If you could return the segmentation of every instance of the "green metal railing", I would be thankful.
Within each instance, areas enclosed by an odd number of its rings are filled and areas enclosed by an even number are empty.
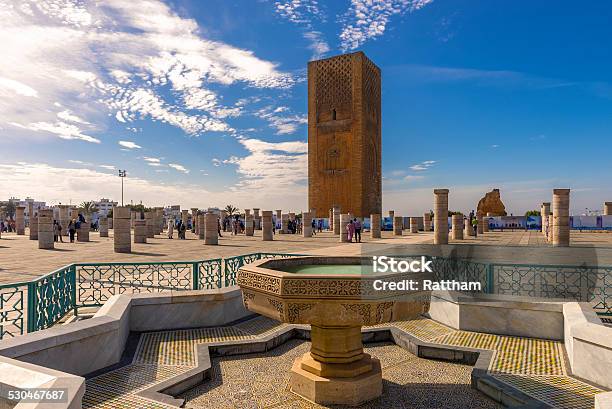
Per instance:
[[[191,261],[130,263],[77,263],[60,268],[33,281],[4,285],[0,285],[0,339],[51,327],[71,312],[77,314],[78,308],[101,306],[113,295],[127,293],[214,289],[236,285],[236,274],[241,267],[257,260],[279,257],[299,256],[299,254],[275,253],[252,253],[233,257]],[[612,316],[612,267],[568,266],[485,263],[455,258],[430,257],[437,279],[482,282],[484,293],[562,299],[590,302],[597,313],[606,316]]]

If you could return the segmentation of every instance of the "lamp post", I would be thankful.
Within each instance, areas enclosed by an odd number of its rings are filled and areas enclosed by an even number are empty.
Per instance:
[[[124,205],[124,185],[123,180],[126,176],[127,174],[126,170],[119,170],[118,172],[119,176],[121,179],[121,203],[123,207]]]

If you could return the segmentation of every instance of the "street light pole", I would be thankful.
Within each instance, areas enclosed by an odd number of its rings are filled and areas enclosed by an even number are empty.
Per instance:
[[[124,205],[124,185],[123,180],[126,176],[127,174],[126,170],[119,170],[118,172],[121,179],[121,200],[122,208]]]

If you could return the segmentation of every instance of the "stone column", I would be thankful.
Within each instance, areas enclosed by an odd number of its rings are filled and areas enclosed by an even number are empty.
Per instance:
[[[250,209],[245,209],[245,235],[248,236],[253,236],[254,234],[254,218],[252,214],[250,213]]]
[[[121,253],[131,253],[131,240],[130,217],[130,207],[114,207],[113,211],[114,243],[114,252]]]
[[[185,210],[181,210],[181,220],[184,225],[187,226],[189,216],[189,212],[186,208]]]
[[[272,211],[268,211],[264,210],[262,213],[262,241],[273,241],[273,224]]]
[[[553,192],[553,247],[568,247],[570,243],[569,208],[570,200],[570,189],[554,189]]]
[[[410,217],[409,220],[410,228],[410,232],[413,233],[418,233],[418,218],[414,217]]]
[[[132,210],[130,213],[130,225],[132,229],[134,229],[135,223],[135,221],[140,219],[140,218],[139,214],[135,211]]]
[[[213,213],[206,213],[204,222],[205,238],[205,245],[218,245],[218,223],[217,216]]]
[[[163,208],[157,208],[156,211],[156,234],[162,234],[164,227]]]
[[[23,206],[17,206],[16,208],[15,217],[15,221],[16,231],[17,235],[25,235],[25,207]]]
[[[109,218],[108,221],[108,227],[109,229],[113,229],[114,227],[114,222],[113,218]]]
[[[486,216],[483,221],[483,231],[484,233],[489,232],[489,217],[493,216],[492,215],[492,213],[488,212],[486,215]]]
[[[452,239],[455,240],[463,240],[463,215],[461,214],[455,214],[451,216],[452,224]]]
[[[541,215],[542,221],[542,231],[546,237],[548,231],[552,226],[549,225],[549,219],[548,217],[550,213],[551,203],[549,202],[543,202],[542,205]]]
[[[38,240],[38,218],[36,214],[35,216],[35,212],[32,205],[30,204],[31,205],[29,211],[29,239],[32,240]],[[67,230],[66,226],[62,225],[62,229],[61,234],[64,234],[64,230]]]
[[[145,228],[145,237],[148,238],[154,238],[155,236],[155,221],[154,214],[152,211],[148,211],[144,213],[145,219],[144,217],[145,224],[144,222]],[[136,240],[133,241],[136,242]]]
[[[198,239],[203,240],[205,240],[205,214],[201,214],[197,216],[197,225]]]
[[[604,204],[603,215],[612,215],[612,202],[605,202]]]
[[[329,223],[328,230],[333,231],[333,208],[330,208],[329,210],[328,219]]]
[[[90,230],[90,226],[91,220],[89,216],[85,216],[85,221],[80,223],[80,225],[78,229],[76,229],[77,238],[77,242],[89,242],[90,240],[89,236]]]
[[[400,216],[394,216],[393,219],[393,231],[395,236],[400,236],[402,235],[403,225],[403,218]]]
[[[471,236],[475,236],[474,232],[473,227],[469,218],[465,218],[464,221],[464,236],[468,237]]]
[[[349,242],[348,237],[348,231],[345,226],[349,223],[350,219],[350,214],[346,213],[348,214],[342,214],[341,213],[339,222],[340,226],[340,242]]]
[[[333,234],[336,235],[340,235],[342,228],[341,230],[340,222],[341,208],[338,206],[334,206],[332,209],[333,227]]]
[[[148,212],[146,212],[144,220],[140,219],[136,219],[133,221],[134,237],[134,243],[147,243],[147,238],[149,237],[150,227],[150,222],[151,218],[147,216]]]
[[[261,226],[260,209],[258,208],[253,208],[254,228],[256,230],[261,230]]]
[[[424,231],[427,232],[431,231],[431,214],[429,213],[424,213],[423,217],[424,227]]]
[[[303,233],[303,237],[312,237],[312,224],[311,226],[312,220],[312,216],[310,212],[303,212],[302,215],[303,227],[302,231]]]
[[[68,206],[64,205],[58,205],[59,213],[59,221],[62,227],[62,235],[67,236],[69,235],[68,229],[67,227],[70,221],[69,208]]]
[[[254,225],[255,219],[254,219],[252,214],[248,213],[244,216],[244,233],[248,236],[252,236],[254,233]]]
[[[370,232],[371,238],[381,238],[381,214],[371,214],[370,217]]]
[[[100,237],[109,237],[108,230],[109,230],[108,221],[108,217],[106,216],[101,216],[99,219],[99,233]]]
[[[39,211],[38,222],[38,249],[54,249],[53,219],[53,209],[42,209]]]
[[[449,189],[434,189],[435,200],[434,201],[434,244],[448,244],[448,197]]]
[[[476,214],[477,222],[477,231],[478,235],[480,235],[484,233],[484,221],[483,216],[481,212],[477,212]]]
[[[552,243],[554,234],[553,225],[553,216],[552,214],[548,214],[547,217],[547,229],[548,227],[547,236],[547,240]]]
[[[288,229],[289,215],[287,214],[282,214],[281,217],[281,227],[280,234],[288,234]]]
[[[197,233],[196,225],[197,223],[197,218],[198,208],[191,208],[191,215],[192,223],[192,227],[191,229],[192,233]]]

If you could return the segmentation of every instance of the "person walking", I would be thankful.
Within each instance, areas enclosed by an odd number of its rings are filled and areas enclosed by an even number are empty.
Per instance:
[[[57,222],[57,226],[59,242],[63,243],[62,232],[62,227],[60,223],[61,222]]]
[[[350,220],[346,227],[346,228],[348,232],[348,241],[351,243],[355,232],[355,228],[354,224],[352,220]]]
[[[316,219],[313,218],[311,222],[311,227],[313,236],[314,234],[315,236],[317,232],[316,229]]]
[[[53,228],[54,242],[58,242],[58,225],[56,220],[54,220],[53,224]]]
[[[167,232],[168,239],[173,239],[174,227],[174,220],[170,219],[169,218],[167,228],[168,226],[168,234]]]
[[[474,217],[471,222],[473,229],[475,238],[476,237],[477,237],[478,232],[477,231],[478,221],[476,217]]]
[[[72,219],[69,223],[68,228],[70,243],[74,243],[76,230],[75,221],[73,220]]]
[[[360,221],[356,218],[354,219],[355,237],[355,241],[357,242],[361,242],[361,237],[362,225]]]

